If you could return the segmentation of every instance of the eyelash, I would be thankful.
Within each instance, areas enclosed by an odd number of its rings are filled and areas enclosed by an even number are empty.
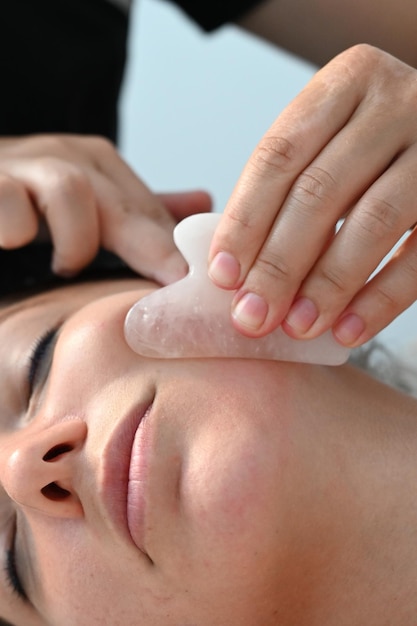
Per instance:
[[[47,351],[49,346],[55,337],[57,331],[56,327],[48,330],[37,339],[31,351],[28,368],[27,369],[28,393],[28,398],[30,399],[32,395],[35,384],[38,371],[43,358]]]
[[[16,566],[14,545],[15,541],[15,533],[12,542],[11,547],[6,552],[6,561],[5,568],[6,578],[13,592],[20,598],[25,601],[29,600],[28,599],[25,591],[18,575]]]
[[[43,333],[36,341],[31,351],[27,368],[28,401],[32,396],[39,370],[42,361],[55,337],[57,332],[57,328],[52,328]],[[18,574],[16,563],[15,552],[16,529],[15,527],[10,546],[6,551],[5,575],[10,587],[15,594],[25,602],[28,598]]]

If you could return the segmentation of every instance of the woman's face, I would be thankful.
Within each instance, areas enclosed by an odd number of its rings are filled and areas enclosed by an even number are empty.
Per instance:
[[[124,317],[133,303],[155,286],[139,279],[64,287],[0,309],[0,483],[0,551],[9,571],[14,569],[30,601],[22,601],[10,587],[2,565],[0,575],[0,615],[17,625],[50,624],[58,626],[136,624],[143,626],[245,626],[277,624],[277,602],[291,602],[292,576],[299,575],[293,565],[294,552],[303,523],[302,509],[308,496],[307,444],[295,444],[294,431],[302,429],[291,408],[296,392],[292,367],[279,363],[232,360],[152,360],[131,352],[123,337]]]

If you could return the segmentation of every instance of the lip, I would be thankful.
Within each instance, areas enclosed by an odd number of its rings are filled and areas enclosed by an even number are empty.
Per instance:
[[[101,496],[106,515],[115,527],[119,531],[138,548],[146,554],[144,546],[144,526],[146,503],[146,491],[150,442],[145,425],[153,404],[153,397],[147,402],[143,402],[136,406],[121,422],[114,432],[103,452],[102,479],[101,484]]]

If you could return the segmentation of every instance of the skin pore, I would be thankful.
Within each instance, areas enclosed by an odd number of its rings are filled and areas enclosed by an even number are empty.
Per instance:
[[[0,308],[0,559],[0,616],[18,626],[47,625],[61,626],[137,624],[141,626],[346,626],[354,624],[409,626],[417,613],[416,598],[417,552],[417,404],[415,400],[383,385],[349,366],[333,368],[276,362],[223,359],[176,360],[146,359],[130,351],[123,337],[123,321],[131,305],[156,285],[139,278],[68,286]],[[131,440],[127,446],[126,424],[136,424],[145,412],[140,426],[143,456],[137,462],[143,497],[133,504],[140,521],[130,535],[126,522],[126,495],[118,482],[117,455],[123,468],[130,459]],[[4,579],[6,554],[14,542],[16,569],[29,601],[23,602]],[[41,337],[45,346],[29,387],[30,354]]]

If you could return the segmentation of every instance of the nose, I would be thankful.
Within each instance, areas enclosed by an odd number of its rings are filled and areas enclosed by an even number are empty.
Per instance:
[[[87,434],[87,424],[80,419],[71,419],[50,426],[31,434],[22,432],[18,433],[10,446],[6,446],[2,453],[2,484],[11,499],[23,507],[40,511],[50,516],[70,518],[83,516],[83,509],[77,488],[77,478],[80,474],[80,456]]]

